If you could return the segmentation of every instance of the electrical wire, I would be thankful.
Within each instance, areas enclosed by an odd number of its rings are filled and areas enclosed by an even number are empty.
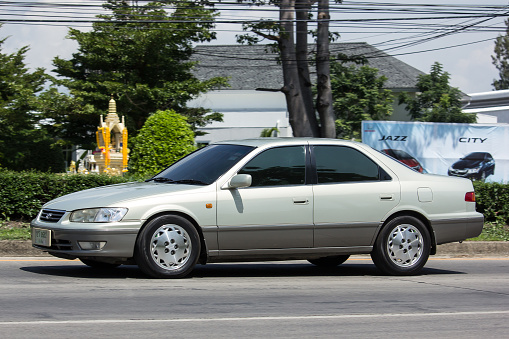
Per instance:
[[[509,6],[482,3],[474,4],[449,4],[409,3],[361,1],[345,1],[340,4],[330,4],[330,12],[332,18],[329,22],[330,30],[345,34],[353,33],[370,34],[376,33],[379,38],[390,37],[381,42],[370,44],[381,50],[392,53],[458,34],[465,34],[506,32],[507,26],[497,23],[488,25],[488,21],[504,19],[509,16]],[[250,3],[226,2],[215,3],[215,7],[207,7],[211,14],[216,10],[222,12],[219,18],[207,18],[203,16],[179,17],[178,10],[187,8],[183,3],[179,5],[147,7],[148,1],[138,1],[144,5],[142,13],[126,13],[122,22],[131,25],[131,29],[192,30],[181,25],[192,21],[207,25],[216,25],[216,31],[244,34],[246,25],[259,23],[261,15],[266,19],[279,23],[279,8],[275,6],[256,6]],[[61,1],[0,1],[0,24],[25,25],[62,26],[79,28],[88,27],[95,23],[104,22],[98,15],[111,15],[111,11],[104,9],[102,0],[89,0],[85,2]],[[151,10],[166,10],[169,19],[160,20],[160,16]],[[393,55],[404,55],[432,51],[437,49],[424,49],[417,52],[399,52]],[[489,38],[468,43],[455,45],[455,47],[478,43]],[[310,25],[317,23],[316,18],[310,17],[307,21]],[[449,46],[440,49],[453,48]]]

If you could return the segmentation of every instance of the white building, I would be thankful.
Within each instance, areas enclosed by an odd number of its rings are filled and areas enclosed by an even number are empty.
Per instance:
[[[209,134],[195,138],[200,145],[222,140],[255,137],[259,137],[263,130],[275,127],[279,130],[279,136],[292,136],[284,94],[278,90],[282,88],[283,84],[282,66],[278,63],[276,54],[267,52],[267,46],[261,45],[248,46],[244,45],[205,45],[196,47],[192,60],[200,62],[194,73],[198,79],[203,80],[218,76],[228,77],[230,88],[208,92],[189,103],[189,107],[201,107],[208,108],[223,114],[223,123],[215,122],[205,127],[199,129]],[[369,66],[379,69],[379,75],[387,76],[386,88],[391,90],[396,97],[394,103],[394,110],[391,120],[408,121],[409,117],[407,112],[402,105],[398,105],[397,95],[401,92],[416,93],[417,76],[424,73],[365,43],[338,43],[331,45],[331,56],[341,53],[351,56],[359,55],[368,58]],[[276,91],[266,91],[267,88]],[[266,89],[261,91],[256,89]]]
[[[468,113],[477,114],[477,123],[509,123],[509,90],[497,90],[499,91],[494,91],[469,94],[463,101],[464,107],[463,112]]]

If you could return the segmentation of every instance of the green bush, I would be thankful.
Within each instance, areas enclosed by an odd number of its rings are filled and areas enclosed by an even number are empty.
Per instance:
[[[137,177],[128,177],[101,175],[83,175],[77,174],[73,175],[33,172],[19,172],[0,170],[0,219],[29,220],[36,216],[43,204],[60,196],[89,188],[132,181]],[[491,183],[485,183],[475,180],[474,185],[476,193],[477,210],[484,214],[486,222],[491,222],[505,225],[509,225],[509,184]]]
[[[194,141],[194,134],[187,122],[186,118],[172,110],[158,111],[149,117],[142,128],[139,133],[134,139],[134,146],[130,155],[129,169],[133,174],[151,176],[156,174],[182,157],[195,150]]]
[[[485,220],[489,222],[493,222],[506,225],[509,224],[509,184],[493,183],[491,182],[487,183],[479,181],[475,181],[474,186],[476,194],[476,199],[477,211],[484,214]]]
[[[0,218],[7,219],[28,220],[35,217],[43,204],[60,196],[81,190],[101,186],[125,182],[129,179],[119,176],[97,175],[73,175],[32,172],[17,172],[0,170]]]

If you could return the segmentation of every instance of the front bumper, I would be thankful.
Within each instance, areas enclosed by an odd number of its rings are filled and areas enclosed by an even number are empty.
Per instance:
[[[480,177],[482,172],[483,171],[475,172],[469,172],[466,170],[448,170],[448,175],[451,176],[461,177],[469,179],[475,179]]]
[[[68,259],[101,257],[116,258],[132,258],[134,254],[134,249],[137,235],[141,226],[140,222],[127,222],[98,224],[66,225],[43,222],[35,220],[31,222],[32,246],[58,257],[63,257]],[[34,228],[49,230],[51,233],[51,242],[50,246],[45,246],[34,244]],[[80,247],[79,242],[107,242],[101,250],[84,250]]]

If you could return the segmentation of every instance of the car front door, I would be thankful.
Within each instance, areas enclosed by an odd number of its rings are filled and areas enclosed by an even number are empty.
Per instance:
[[[400,199],[400,186],[398,181],[392,178],[372,160],[359,150],[345,146],[313,146],[314,159],[316,163],[317,183],[314,187],[314,197],[315,247],[346,247],[367,246],[371,245],[380,222],[389,211],[397,205]]]
[[[309,248],[313,246],[313,200],[312,185],[306,185],[306,146],[287,146],[268,149],[257,155],[242,167],[238,174],[248,174],[252,176],[252,186],[236,189],[219,189],[218,194],[217,205],[218,239],[219,251],[267,250],[294,248]]]

